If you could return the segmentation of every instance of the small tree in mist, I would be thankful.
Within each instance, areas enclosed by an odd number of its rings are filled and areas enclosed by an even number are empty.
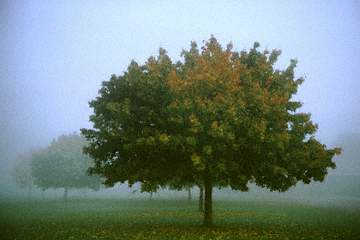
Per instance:
[[[347,132],[339,135],[336,142],[340,145],[343,146],[343,153],[335,159],[335,162],[339,162],[338,167],[334,173],[334,174],[349,175],[359,175],[360,171],[360,132],[359,132],[353,131],[355,132]]]
[[[101,183],[101,179],[99,175],[88,176],[87,169],[92,166],[92,160],[88,156],[83,154],[83,149],[87,144],[85,138],[74,133],[67,136],[65,135],[60,136],[57,140],[53,140],[51,144],[48,147],[33,153],[30,160],[31,164],[31,172],[34,179],[34,183],[43,190],[50,188],[58,189],[59,188],[64,188],[64,200],[67,200],[68,189],[86,189],[99,190]]]
[[[13,179],[17,186],[21,189],[27,189],[28,191],[28,198],[30,201],[31,197],[31,192],[32,188],[34,185],[34,179],[31,173],[30,164],[30,154],[25,154],[17,157],[15,161],[15,163],[11,173]]]

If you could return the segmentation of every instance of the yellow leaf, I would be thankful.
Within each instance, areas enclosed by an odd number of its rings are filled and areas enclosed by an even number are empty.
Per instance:
[[[206,154],[210,155],[212,151],[212,150],[211,146],[204,146],[203,148],[203,152]]]

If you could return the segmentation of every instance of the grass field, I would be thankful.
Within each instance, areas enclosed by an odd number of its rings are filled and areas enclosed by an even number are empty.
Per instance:
[[[175,200],[157,199],[150,201],[143,199],[70,199],[67,203],[55,201],[20,203],[13,202],[1,203],[0,208],[0,239],[7,239],[360,239],[360,213],[348,212],[330,209],[283,203],[239,201],[215,201],[213,206],[214,212],[214,228],[205,228],[201,226],[203,219],[201,213],[197,212],[197,202],[189,203],[185,200]]]

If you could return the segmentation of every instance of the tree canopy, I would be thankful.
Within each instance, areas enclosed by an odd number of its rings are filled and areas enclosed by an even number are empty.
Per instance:
[[[43,190],[50,188],[58,189],[59,188],[64,188],[65,192],[64,196],[66,201],[67,189],[83,189],[90,188],[88,189],[99,190],[101,183],[101,178],[98,176],[88,176],[87,170],[93,163],[92,159],[83,153],[83,149],[87,144],[86,139],[74,133],[73,134],[60,136],[57,140],[53,140],[51,144],[48,147],[33,153],[30,159],[31,172],[34,179],[34,183]]]
[[[289,67],[284,70],[273,69],[281,50],[258,52],[259,44],[256,42],[250,51],[233,52],[231,42],[225,50],[212,36],[199,51],[196,42],[192,42],[189,51],[181,51],[185,61],[173,63],[167,55],[165,50],[160,48],[158,58],[150,57],[146,63],[140,66],[133,60],[122,76],[113,75],[109,81],[103,82],[97,98],[89,103],[95,113],[89,118],[94,124],[94,129],[81,129],[83,135],[89,140],[89,145],[83,150],[94,159],[95,165],[88,171],[104,176],[106,185],[111,186],[118,182],[129,181],[130,185],[136,182],[164,185],[176,178],[176,182],[183,186],[190,184],[202,184],[205,189],[205,205],[204,226],[212,226],[212,188],[229,186],[235,190],[247,191],[250,180],[259,186],[279,191],[285,191],[299,182],[323,181],[328,168],[335,168],[335,164],[332,160],[333,156],[341,152],[340,148],[328,149],[313,137],[318,126],[310,120],[310,114],[296,111],[303,105],[291,99],[304,79],[294,77],[294,70],[298,61],[291,59]]]

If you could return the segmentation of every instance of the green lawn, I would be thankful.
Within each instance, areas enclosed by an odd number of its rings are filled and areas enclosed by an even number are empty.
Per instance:
[[[73,199],[66,203],[55,201],[22,203],[0,203],[0,239],[7,239],[359,239],[360,233],[360,213],[351,213],[342,211],[291,204],[265,202],[223,201],[215,201],[213,206],[214,212],[214,227],[210,229],[202,227],[202,214],[197,211],[197,205],[196,201],[190,204],[185,200],[175,200],[155,199],[150,202],[145,199]]]

